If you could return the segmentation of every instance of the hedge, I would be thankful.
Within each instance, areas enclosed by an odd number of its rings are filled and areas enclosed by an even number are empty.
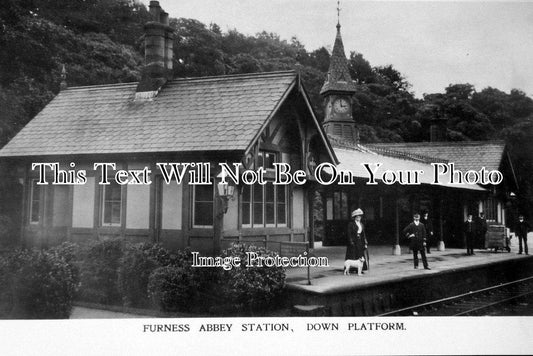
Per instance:
[[[241,263],[240,267],[233,268],[229,270],[222,270],[219,285],[219,291],[226,304],[232,306],[236,311],[245,308],[248,310],[253,310],[271,308],[276,299],[282,295],[285,285],[285,272],[283,268],[275,266],[271,267],[267,267],[247,266],[246,263]],[[252,252],[263,257],[274,257],[278,254],[264,248],[251,245],[239,244],[235,244],[222,252],[221,256],[234,258],[238,256],[241,261],[247,261],[247,252]]]
[[[121,259],[118,271],[118,288],[122,296],[122,301],[125,306],[142,307],[146,307],[149,305],[148,288],[149,277],[153,270],[159,267],[170,264],[171,258],[167,250],[156,244],[143,244],[135,246],[131,246],[125,249]]]
[[[0,258],[0,282],[2,286],[0,293],[0,317],[5,318],[26,319],[47,319],[68,318],[72,309],[72,304],[78,284],[77,276],[74,268],[59,251],[16,250]]]
[[[152,302],[153,306],[163,311],[176,312],[176,311],[189,312],[193,310],[197,303],[197,298],[202,282],[201,273],[191,266],[192,262],[192,256],[189,250],[179,251],[168,260],[168,265],[160,267],[154,270],[149,278],[148,289],[148,293]]]
[[[117,282],[119,265],[124,252],[125,244],[124,240],[115,239],[101,241],[91,244],[80,252],[80,288],[79,295],[82,300],[95,303],[111,304],[120,305],[122,302],[122,296],[119,290]]]
[[[157,244],[132,244],[122,240],[105,240],[82,246],[66,243],[47,251],[20,250],[0,258],[0,282],[3,287],[0,291],[0,317],[12,316],[34,318],[65,318],[69,315],[77,287],[79,287],[78,298],[83,301],[143,308],[152,306],[162,311],[173,312],[227,313],[248,314],[256,310],[265,310],[276,305],[276,300],[283,294],[285,283],[285,273],[282,267],[247,267],[245,263],[232,269],[192,267],[192,255],[189,250],[171,253]],[[244,262],[249,251],[261,256],[277,256],[274,252],[251,245],[237,244],[222,252],[221,257],[239,258]]]

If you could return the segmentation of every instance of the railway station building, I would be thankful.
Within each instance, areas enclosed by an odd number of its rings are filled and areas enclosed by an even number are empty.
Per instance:
[[[301,170],[309,174],[309,159],[314,165],[323,162],[337,163],[332,147],[316,117],[297,73],[293,71],[172,80],[172,30],[168,23],[168,14],[161,10],[157,1],[152,1],[149,8],[154,20],[145,25],[146,65],[140,82],[133,83],[67,88],[65,84],[59,94],[0,151],[0,156],[20,186],[21,199],[12,200],[12,210],[21,211],[21,243],[26,246],[47,247],[66,240],[76,242],[114,238],[122,238],[135,242],[159,242],[171,249],[190,248],[207,254],[219,250],[222,238],[240,240],[261,238],[270,241],[307,241],[310,211],[307,185],[274,185],[272,169],[275,163],[289,163],[292,170]],[[242,163],[241,169],[257,170],[262,166],[265,170],[266,184],[238,185],[229,199],[219,197],[220,163]],[[161,166],[170,174],[173,163],[179,169],[190,164],[181,184],[165,182]],[[52,184],[54,179],[65,180],[60,170],[70,177],[71,172],[86,171],[82,184]],[[191,184],[191,171],[211,184]],[[151,173],[145,184],[136,184],[143,171]],[[128,172],[120,182],[116,173],[120,170]],[[41,167],[46,180],[41,182]]]
[[[463,244],[460,228],[468,212],[484,211],[492,224],[505,224],[508,196],[513,187],[512,168],[503,142],[374,144],[365,146],[359,142],[357,119],[352,116],[352,97],[358,88],[349,75],[339,24],[328,73],[321,91],[325,108],[325,118],[317,118],[298,73],[293,71],[181,79],[172,79],[173,34],[166,14],[155,0],[149,7],[154,20],[145,24],[145,66],[139,83],[131,83],[68,88],[65,81],[59,94],[0,151],[0,158],[14,182],[14,198],[7,203],[12,211],[19,211],[20,243],[26,246],[46,247],[65,241],[80,242],[120,237],[135,242],[159,242],[171,249],[190,248],[207,254],[221,249],[221,240],[280,242],[313,242],[321,238],[324,245],[344,244],[351,210],[362,208],[371,243],[399,245],[401,228],[410,221],[413,211],[428,210],[439,239],[456,246]],[[504,182],[497,187],[474,184],[433,183],[428,172],[420,177],[420,184],[388,184],[378,177],[375,184],[368,184],[369,169],[431,172],[435,162],[452,163],[462,170],[497,169],[504,171]],[[238,184],[232,195],[220,196],[220,163],[240,163],[243,170],[265,169],[266,184]],[[313,173],[321,163],[354,173],[353,184],[321,184]],[[306,177],[306,184],[273,185],[273,169],[276,163],[288,163],[292,171],[302,170]],[[187,163],[196,176],[185,174],[181,183],[166,183],[165,172]],[[322,197],[322,216],[317,216],[316,193]],[[324,225],[323,236],[316,235],[314,229],[319,222]],[[51,184],[55,182],[71,178],[76,184]],[[198,176],[210,184],[190,184]],[[77,175],[81,170],[87,173],[83,179]]]

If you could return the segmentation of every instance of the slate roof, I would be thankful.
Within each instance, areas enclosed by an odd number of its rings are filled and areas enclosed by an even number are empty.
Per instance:
[[[477,184],[451,184],[445,179],[441,179],[438,184],[434,184],[434,168],[429,163],[416,159],[393,157],[388,155],[384,155],[373,151],[372,148],[361,145],[351,148],[333,143],[333,147],[336,155],[340,163],[337,165],[337,169],[352,171],[355,177],[362,178],[368,181],[370,174],[362,164],[367,162],[372,170],[377,168],[375,163],[381,163],[381,165],[376,171],[376,180],[380,181],[383,173],[387,170],[398,171],[414,171],[416,170],[424,172],[419,176],[421,184],[426,184],[452,188],[465,189],[479,191],[487,191]]]
[[[353,93],[356,91],[356,87],[350,75],[340,30],[340,23],[337,26],[337,32],[331,57],[330,58],[330,63],[325,83],[321,89],[320,94],[323,94],[329,91],[344,91]]]
[[[454,164],[456,169],[464,171],[471,170],[478,170],[484,167],[488,170],[498,170],[502,161],[505,147],[505,141],[462,141],[458,142],[428,142],[406,143],[394,143],[372,144],[367,146],[372,147],[385,148],[408,153],[434,157],[442,159]]]
[[[239,75],[170,80],[152,101],[134,101],[137,83],[68,88],[62,91],[0,151],[1,157],[18,156],[84,154],[202,151],[245,150],[266,121],[271,117],[296,82],[296,73],[292,71]]]

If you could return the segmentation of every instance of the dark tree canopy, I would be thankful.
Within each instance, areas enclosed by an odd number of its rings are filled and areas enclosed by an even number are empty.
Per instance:
[[[4,0],[0,9],[0,147],[18,132],[59,90],[60,72],[62,65],[66,66],[69,86],[138,81],[143,61],[143,24],[150,18],[145,5],[130,5],[128,1],[110,0]],[[429,125],[436,119],[446,121],[447,140],[486,140],[507,138],[511,153],[520,161],[519,169],[523,174],[523,183],[533,205],[533,191],[531,183],[533,160],[530,147],[533,136],[533,99],[516,88],[507,93],[489,86],[478,92],[473,85],[466,83],[451,84],[440,93],[428,93],[421,99],[415,98],[405,77],[391,64],[374,66],[360,53],[351,51],[348,60],[350,74],[358,86],[354,95],[353,115],[359,127],[362,142],[376,142],[429,141]],[[174,59],[174,76],[187,77],[247,73],[293,69],[298,68],[319,119],[323,116],[322,99],[319,94],[329,66],[330,54],[324,47],[309,52],[295,36],[288,41],[274,33],[262,32],[252,36],[242,34],[236,29],[225,32],[216,24],[205,25],[195,19],[171,19],[170,24],[175,28]]]

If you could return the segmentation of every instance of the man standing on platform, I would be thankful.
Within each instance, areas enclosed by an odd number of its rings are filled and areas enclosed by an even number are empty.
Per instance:
[[[519,254],[522,254],[523,249],[523,245],[521,244],[524,244],[524,251],[527,256],[528,254],[527,235],[530,230],[531,232],[531,228],[529,224],[524,220],[524,216],[520,214],[519,219],[519,220],[515,228],[515,232],[518,238],[519,242]]]
[[[476,227],[474,222],[472,218],[472,214],[468,214],[468,217],[466,222],[465,220],[463,231],[466,239],[467,255],[474,255],[474,250],[473,252],[474,244],[474,239],[476,235]]]
[[[429,213],[425,211],[421,220],[421,223],[425,226],[426,230],[426,246],[427,254],[431,254],[430,249],[430,247],[433,242],[433,235],[434,237],[433,226],[431,221],[429,218]]]
[[[426,230],[424,225],[420,221],[420,215],[417,213],[413,215],[413,222],[408,225],[403,231],[405,236],[410,239],[410,247],[413,252],[414,268],[417,269],[418,267],[418,251],[420,251],[424,268],[425,269],[430,270],[427,262],[425,250],[426,250]]]

